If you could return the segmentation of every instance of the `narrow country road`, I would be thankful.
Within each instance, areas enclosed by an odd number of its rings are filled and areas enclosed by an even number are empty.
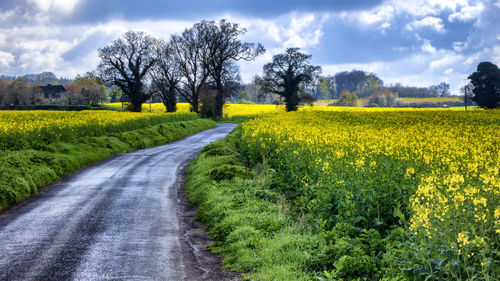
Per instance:
[[[234,128],[235,124],[220,124],[216,128],[199,133],[170,144],[119,155],[81,170],[45,189],[31,199],[0,214],[0,280],[218,280],[210,275],[211,271],[199,264],[199,249],[189,243],[184,227],[179,190],[182,184],[182,174],[187,163],[206,145],[225,136]]]

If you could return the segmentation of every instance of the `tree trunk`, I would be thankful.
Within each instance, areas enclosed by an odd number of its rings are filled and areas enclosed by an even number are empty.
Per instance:
[[[223,116],[224,95],[224,93],[223,86],[218,83],[217,84],[217,91],[215,99],[215,118],[222,118]]]
[[[286,110],[287,111],[296,111],[298,108],[298,102],[299,100],[297,94],[292,94],[285,96]]]
[[[133,112],[141,112],[142,110],[142,103],[132,102],[133,108]]]
[[[165,103],[166,109],[166,111],[170,113],[178,111],[177,110],[176,102],[175,100],[173,101],[170,100]]]
[[[198,113],[199,113],[199,103],[198,98],[193,98],[193,100],[191,104],[192,110],[193,112]]]
[[[175,93],[175,89],[171,88],[169,88],[163,95],[163,102],[166,108],[166,111],[169,112],[176,112],[177,108],[176,104],[177,102],[176,94]]]

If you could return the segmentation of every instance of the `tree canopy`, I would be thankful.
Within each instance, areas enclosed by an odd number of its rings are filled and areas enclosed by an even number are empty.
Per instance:
[[[301,100],[301,96],[299,94],[302,90],[300,86],[310,84],[317,78],[321,72],[321,67],[312,65],[310,63],[311,55],[299,52],[299,48],[288,48],[285,53],[274,55],[272,62],[268,63],[263,67],[264,75],[261,81],[261,94],[277,94],[285,99],[286,107],[286,111],[293,111],[297,110],[298,105]]]
[[[472,100],[477,103],[480,107],[492,109],[493,108],[500,108],[500,71],[497,65],[490,62],[481,62],[477,67],[477,71],[471,74],[468,78],[473,86],[474,87],[472,91],[473,95]]]
[[[155,54],[155,49],[158,45],[158,40],[151,36],[141,31],[127,31],[122,37],[115,41],[110,45],[98,50],[98,55],[101,61],[98,67],[100,78],[108,84],[108,86],[115,85],[119,87],[125,95],[129,97],[133,106],[133,111],[140,112],[142,109],[142,104],[151,97],[152,92],[146,90],[146,81],[148,73],[158,60]]]
[[[246,29],[240,28],[238,24],[228,22],[227,20],[222,19],[217,23],[213,21],[203,21],[199,23],[206,31],[205,36],[209,52],[206,60],[209,73],[216,91],[215,102],[215,117],[222,117],[222,111],[225,100],[232,92],[224,89],[230,89],[234,82],[239,80],[239,70],[234,61],[243,60],[249,61],[254,59],[259,55],[265,52],[264,47],[259,43],[242,42],[239,37],[246,32]]]

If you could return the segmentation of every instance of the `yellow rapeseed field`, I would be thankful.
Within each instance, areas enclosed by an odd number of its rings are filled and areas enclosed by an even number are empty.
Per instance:
[[[403,224],[414,239],[422,261],[440,256],[444,253],[453,253],[459,264],[465,266],[474,266],[474,274],[480,271],[480,276],[490,276],[496,265],[493,261],[498,255],[500,238],[500,110],[476,110],[467,112],[456,110],[439,110],[340,108],[333,107],[295,112],[265,116],[243,124],[243,140],[252,159],[261,159],[284,174],[291,190],[297,193],[298,207],[317,212],[319,224],[324,219],[329,223],[347,221],[370,228]]]
[[[285,105],[259,104],[225,104],[223,108],[223,113],[225,118],[242,117],[254,117],[266,114],[282,113],[285,112]],[[357,107],[324,106],[299,106],[299,111],[332,111],[336,112],[341,111],[358,111],[367,112],[378,111],[407,111],[423,110],[425,111],[430,110],[461,111],[465,110],[459,107],[455,108],[413,109],[415,108],[379,108]],[[142,108],[143,112],[155,112],[165,112],[165,106],[161,103],[143,103]],[[177,103],[177,112],[184,113],[190,112],[190,105],[187,103]],[[121,110],[123,104],[119,103],[110,103],[106,105],[116,110]],[[126,111],[127,106],[125,103],[124,107]]]
[[[149,113],[145,114],[128,112],[104,111],[83,111],[79,112],[65,111],[0,111],[0,149],[27,148],[45,144],[60,140],[65,140],[72,139],[76,137],[97,136],[112,132],[137,129],[163,122],[187,120],[198,118],[195,114],[185,113],[175,113],[171,114],[159,113]]]

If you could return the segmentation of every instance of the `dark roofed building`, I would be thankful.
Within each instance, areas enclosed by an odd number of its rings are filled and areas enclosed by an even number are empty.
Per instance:
[[[61,97],[63,93],[65,93],[67,90],[61,85],[53,85],[49,84],[45,86],[40,86],[40,88],[42,91],[46,99],[47,98],[54,98],[56,99]]]

